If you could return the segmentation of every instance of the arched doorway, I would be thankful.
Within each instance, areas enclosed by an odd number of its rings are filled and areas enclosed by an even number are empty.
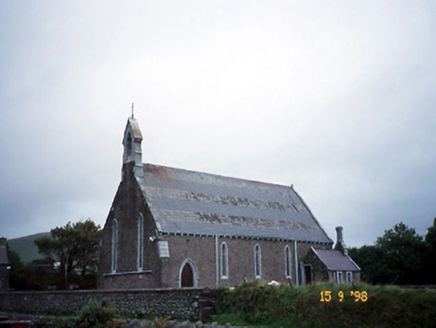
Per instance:
[[[196,267],[193,261],[189,259],[186,259],[182,264],[180,268],[179,275],[179,287],[183,288],[196,287],[197,287],[197,284],[198,276]]]

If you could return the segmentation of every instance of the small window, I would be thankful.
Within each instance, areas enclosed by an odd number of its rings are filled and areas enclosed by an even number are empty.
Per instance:
[[[342,284],[343,282],[343,273],[340,271],[338,271],[337,274],[337,282],[338,284]]]
[[[254,248],[254,264],[255,278],[261,278],[262,269],[261,260],[261,249],[259,245],[257,243]]]
[[[352,272],[348,271],[350,272],[347,272],[347,282],[351,285],[353,281],[353,276]]]
[[[131,156],[132,152],[132,138],[130,133],[128,133],[127,140],[127,150],[128,156]]]
[[[112,257],[111,264],[112,272],[116,272],[117,268],[117,261],[118,241],[118,224],[116,219],[114,219],[112,223]]]
[[[140,214],[138,218],[138,232],[137,251],[137,266],[139,271],[143,268],[143,264],[144,250],[143,251],[144,243],[144,222],[142,214]]]
[[[289,246],[287,245],[285,248],[285,277],[287,278],[291,278],[292,274],[291,254],[291,252]]]
[[[228,270],[228,247],[226,243],[224,241],[221,245],[221,278],[226,279],[228,279],[229,275]]]

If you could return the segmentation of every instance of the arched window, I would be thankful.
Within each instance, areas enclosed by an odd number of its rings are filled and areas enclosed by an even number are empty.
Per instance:
[[[226,243],[224,241],[221,245],[221,278],[226,279],[228,279],[229,274],[228,271],[228,247]]]
[[[291,253],[290,249],[288,245],[287,244],[284,251],[285,263],[285,277],[287,278],[291,278],[292,274],[292,266],[291,257]]]
[[[257,243],[254,248],[254,266],[255,278],[261,278],[262,265],[261,262],[262,258],[261,253],[261,249],[259,245]]]
[[[116,219],[114,219],[112,223],[112,256],[111,263],[112,272],[116,272],[117,270],[117,261],[118,241],[118,224]]]
[[[144,250],[143,251],[144,243],[144,220],[142,214],[140,214],[138,218],[138,231],[137,250],[137,266],[139,271],[143,268],[143,264]]]
[[[132,138],[130,133],[128,133],[127,140],[127,156],[131,156],[132,154]]]

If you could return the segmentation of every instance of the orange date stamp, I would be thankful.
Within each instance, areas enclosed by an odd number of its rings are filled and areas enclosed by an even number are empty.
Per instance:
[[[320,292],[320,302],[329,302],[336,301],[343,302],[346,298],[351,297],[356,302],[367,302],[369,297],[368,292],[366,291],[350,291],[349,294],[344,293],[346,292],[340,291],[336,293],[338,294],[331,293],[333,292],[328,290],[324,290]]]

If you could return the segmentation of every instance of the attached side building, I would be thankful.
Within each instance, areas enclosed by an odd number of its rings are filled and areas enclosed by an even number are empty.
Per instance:
[[[142,136],[137,121],[133,117],[128,120],[123,141],[124,148],[122,178],[103,230],[99,269],[98,287],[104,289],[203,287],[213,288],[238,284],[248,279],[258,279],[282,281],[290,280],[295,285],[301,284],[310,267],[306,267],[302,261],[311,249],[331,250],[333,243],[297,192],[291,187],[233,178],[151,164],[142,164]]]
[[[343,228],[341,227],[336,227],[337,235],[337,240],[334,249],[330,250],[311,248],[304,260],[305,265],[311,267],[312,277],[304,276],[305,281],[328,281],[340,284],[343,283],[351,284],[360,281],[360,273],[361,269],[359,267],[351,258],[348,254],[348,250],[343,240],[342,234]]]

